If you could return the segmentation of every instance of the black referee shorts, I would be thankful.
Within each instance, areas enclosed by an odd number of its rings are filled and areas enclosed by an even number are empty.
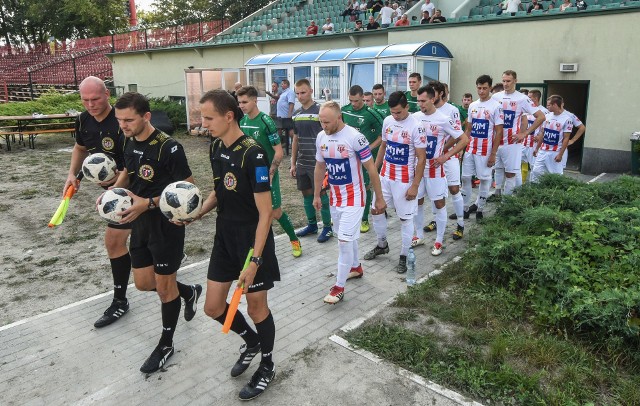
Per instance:
[[[131,230],[132,228],[132,224],[130,223],[117,224],[107,223],[107,227],[115,229],[126,229]]]
[[[185,227],[172,224],[157,208],[141,214],[132,224],[132,231],[129,249],[133,268],[143,268],[153,265],[155,273],[161,275],[170,275],[176,272],[180,266],[184,250]]]
[[[216,224],[216,234],[214,240],[214,244],[209,265],[207,278],[212,281],[221,282],[231,282],[238,279],[245,262],[247,255],[255,240],[256,224],[246,224],[228,223],[218,217]],[[273,233],[270,229],[262,254],[263,263],[258,269],[252,285],[248,287],[249,292],[268,290],[274,286],[274,282],[280,280],[280,273],[275,251],[275,243]]]

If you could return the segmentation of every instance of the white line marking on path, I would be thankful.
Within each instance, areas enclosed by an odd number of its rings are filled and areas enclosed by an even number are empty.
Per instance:
[[[598,175],[587,182],[588,183],[593,183],[597,181],[601,178],[606,175],[606,173],[602,173]]]

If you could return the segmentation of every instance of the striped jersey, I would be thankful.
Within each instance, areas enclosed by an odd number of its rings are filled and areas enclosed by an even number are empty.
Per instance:
[[[382,141],[386,143],[386,148],[384,152],[384,159],[381,170],[380,175],[390,180],[405,183],[411,183],[414,178],[416,162],[415,148],[426,148],[426,142],[425,131],[421,124],[410,114],[406,119],[399,121],[395,120],[392,115],[384,119],[382,134]]]
[[[365,207],[365,188],[361,163],[370,160],[372,157],[367,138],[352,127],[345,125],[343,129],[334,134],[328,135],[323,130],[318,134],[316,142],[316,161],[325,163],[328,175],[328,180],[330,191],[330,205],[336,207],[346,207],[350,206]]]
[[[547,151],[557,151],[561,148],[564,138],[565,133],[570,133],[573,129],[573,114],[563,110],[561,114],[557,115],[553,113],[548,113],[545,117],[545,121],[542,125],[543,137],[540,150]]]
[[[426,165],[424,173],[424,178],[440,178],[445,177],[444,165],[440,165],[436,167],[434,159],[445,153],[444,146],[449,137],[456,139],[460,137],[463,133],[460,126],[460,121],[456,122],[444,114],[439,110],[429,116],[421,111],[412,114],[421,124],[425,130],[426,142]]]
[[[471,103],[468,110],[468,116],[467,121],[471,126],[471,134],[469,143],[465,151],[475,155],[488,156],[492,149],[494,130],[495,125],[504,125],[502,107],[495,99],[490,99],[485,101],[477,100]]]
[[[504,117],[504,126],[503,139],[500,145],[507,144],[513,144],[517,142],[514,136],[520,132],[521,118],[523,114],[533,114],[541,109],[533,105],[532,99],[517,91],[510,94],[506,94],[504,90],[493,95],[492,98],[502,105]]]
[[[296,159],[296,165],[311,169],[315,168],[316,140],[317,136],[322,130],[319,120],[319,111],[320,107],[318,103],[314,103],[307,109],[302,108],[295,110],[292,116],[294,127],[294,132],[298,142],[298,147]]]
[[[460,116],[460,111],[456,106],[452,104],[447,102],[440,107],[436,109],[455,122],[460,130],[462,126]],[[449,159],[458,158],[457,154]]]
[[[260,111],[256,117],[252,119],[246,114],[243,116],[240,122],[240,127],[243,133],[257,141],[266,152],[269,164],[271,164],[275,154],[274,146],[280,144],[280,138],[277,133],[277,128],[272,118],[268,115]]]
[[[524,141],[524,147],[535,147],[535,141],[534,139],[538,134],[542,126],[537,127],[533,133],[527,136]],[[528,126],[532,126],[535,121],[535,117],[531,114],[527,114],[527,118]],[[549,112],[545,107],[541,106],[536,106],[546,116]]]

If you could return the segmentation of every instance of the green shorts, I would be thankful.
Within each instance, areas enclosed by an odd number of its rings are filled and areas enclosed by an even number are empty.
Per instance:
[[[282,202],[279,181],[279,171],[276,171],[273,177],[271,185],[271,193],[272,205],[272,209],[277,209],[281,207],[281,200]]]

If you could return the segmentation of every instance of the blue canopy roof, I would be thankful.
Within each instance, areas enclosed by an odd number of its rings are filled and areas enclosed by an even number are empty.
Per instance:
[[[409,55],[448,58],[453,58],[452,54],[441,42],[430,41],[422,43],[398,44],[384,45],[367,47],[309,51],[300,53],[295,52],[261,55],[254,56],[246,62],[246,66],[264,65],[324,61],[334,61],[368,59],[390,57],[411,56]]]

